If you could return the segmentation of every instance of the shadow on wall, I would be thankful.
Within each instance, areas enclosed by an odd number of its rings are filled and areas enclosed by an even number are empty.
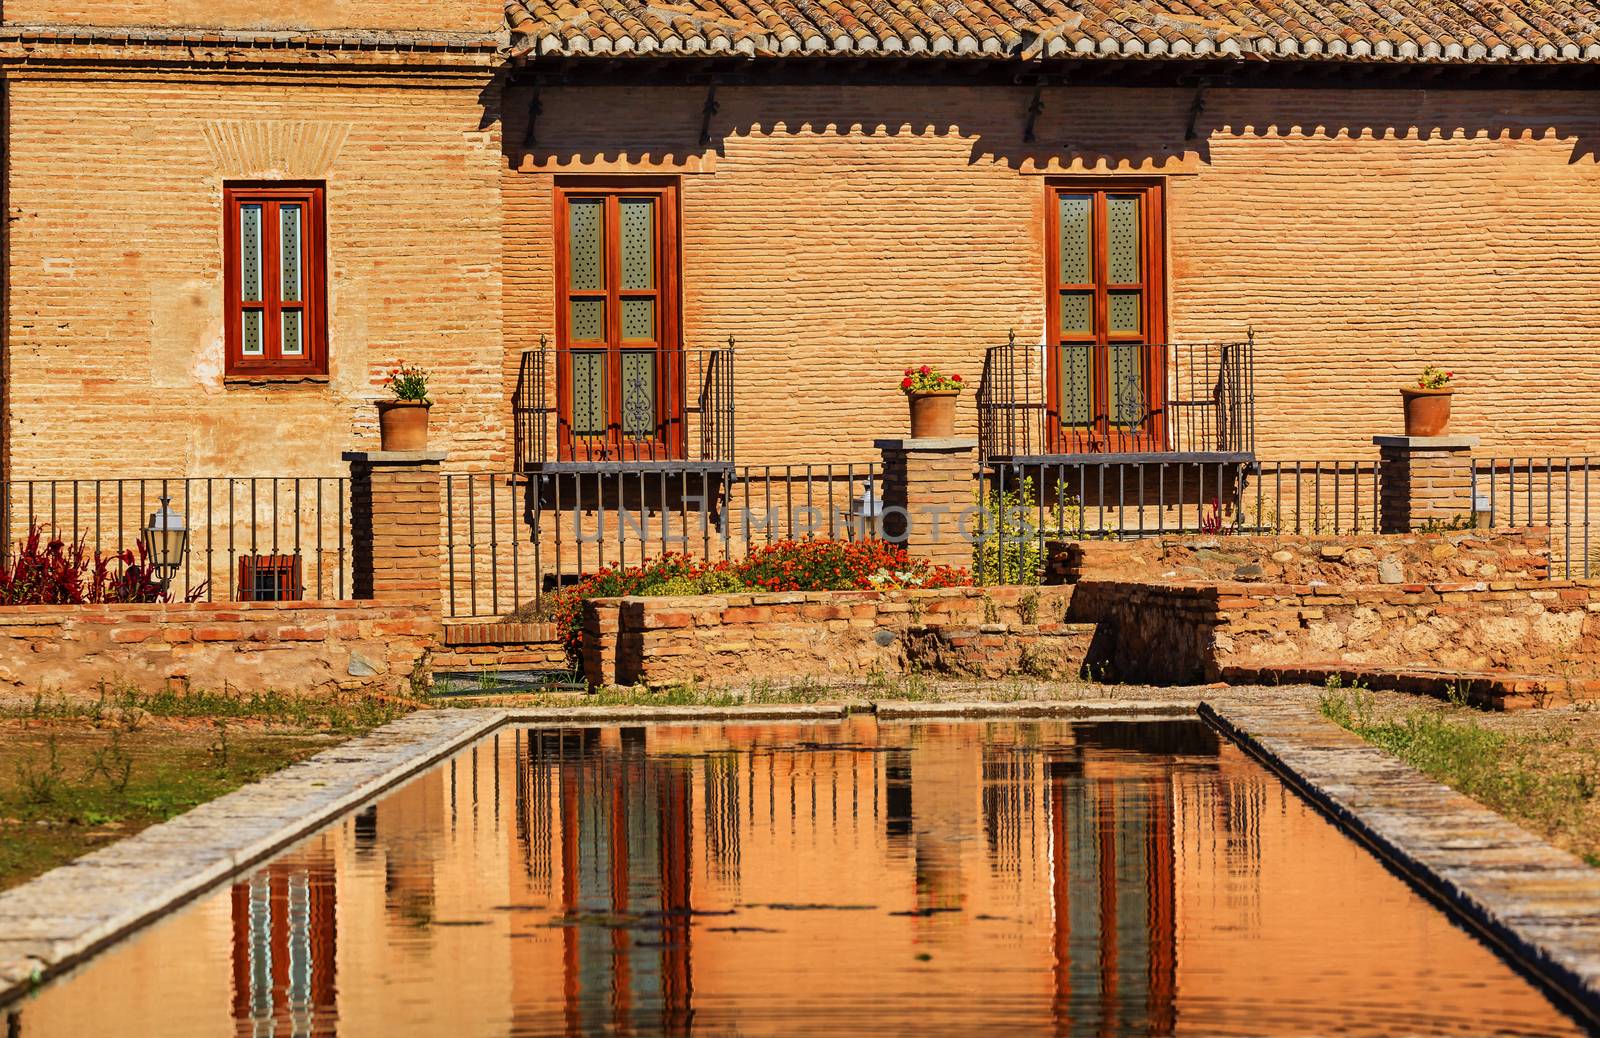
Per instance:
[[[577,86],[541,89],[515,86],[505,94],[503,140],[508,169],[530,171],[578,171],[595,164],[695,170],[725,154],[728,139],[779,135],[958,138],[970,141],[968,164],[998,163],[1022,171],[1176,171],[1211,164],[1214,141],[1255,138],[1560,141],[1571,145],[1567,163],[1600,159],[1600,115],[1575,91],[1516,91],[1519,111],[1505,110],[1502,91],[1394,89],[1334,90],[1139,88],[1052,86],[1040,91],[1036,113],[1032,86],[789,86],[719,86],[708,117],[708,89],[700,86]],[[619,119],[594,120],[595,109],[633,114]]]

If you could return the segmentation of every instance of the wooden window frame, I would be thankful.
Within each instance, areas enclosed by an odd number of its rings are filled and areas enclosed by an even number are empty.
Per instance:
[[[1055,453],[1157,451],[1166,450],[1166,417],[1164,411],[1166,360],[1164,349],[1143,349],[1140,361],[1148,418],[1137,434],[1112,425],[1109,377],[1095,377],[1095,371],[1109,371],[1111,346],[1121,344],[1163,348],[1167,342],[1166,281],[1167,271],[1165,178],[1047,178],[1045,200],[1047,327],[1047,406],[1050,450]],[[1107,196],[1136,195],[1141,200],[1140,281],[1127,283],[1109,281]],[[1090,244],[1091,282],[1069,284],[1060,281],[1059,196],[1085,193],[1093,198]],[[1091,348],[1091,427],[1084,432],[1063,423],[1059,365],[1063,346],[1085,345]],[[1093,293],[1091,336],[1067,337],[1061,329],[1061,293],[1082,290]],[[1140,290],[1142,332],[1135,334],[1110,332],[1109,303],[1111,291]]]
[[[286,554],[243,554],[238,561],[238,574],[237,601],[300,601],[305,598],[300,555]],[[269,577],[273,586],[272,594],[262,596],[257,595],[257,585],[262,577]]]
[[[224,186],[225,375],[236,377],[289,377],[326,376],[328,372],[327,350],[325,190],[323,184],[306,182],[233,183]],[[266,232],[277,224],[265,216],[286,202],[303,206],[301,233],[301,301],[287,304],[282,300],[278,234]],[[241,208],[253,204],[263,205],[262,266],[263,300],[242,300],[241,243]],[[243,323],[246,303],[256,303],[263,312],[263,355],[249,357],[243,353]],[[303,355],[282,356],[282,312],[299,307]]]
[[[684,458],[683,352],[681,334],[679,180],[676,176],[639,176],[617,177],[566,176],[555,179],[553,190],[556,313],[558,447],[561,459],[634,461]],[[649,291],[621,288],[620,227],[620,200],[624,197],[656,198],[655,287]],[[592,291],[570,289],[569,200],[598,195],[606,200],[602,232],[603,288]],[[656,353],[657,436],[647,441],[622,434],[622,353],[652,348]],[[603,437],[574,435],[571,354],[603,348],[606,355],[607,431]],[[573,297],[602,298],[606,301],[606,342],[573,344],[570,323],[570,302]],[[622,339],[622,297],[654,297],[656,333],[653,345],[630,344]]]

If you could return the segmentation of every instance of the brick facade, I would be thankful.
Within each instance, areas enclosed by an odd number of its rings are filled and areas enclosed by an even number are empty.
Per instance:
[[[60,694],[81,701],[99,696],[101,684],[152,691],[181,686],[220,692],[230,688],[254,691],[272,690],[291,695],[409,694],[413,671],[438,637],[439,623],[425,603],[414,602],[203,603],[192,604],[0,607],[0,696],[26,700],[37,693]]]
[[[440,467],[446,456],[444,452],[375,452],[348,452],[351,477],[351,531],[353,595],[358,599],[423,599],[437,611],[442,607],[440,535],[442,486]]]
[[[910,556],[936,564],[966,568],[972,564],[972,537],[977,534],[973,517],[977,484],[973,480],[977,464],[975,439],[886,439],[875,442],[882,455],[881,535],[905,546]]]
[[[1437,524],[1456,523],[1470,516],[1474,508],[1472,450],[1479,442],[1478,437],[1444,437],[1381,436],[1373,438],[1380,451],[1380,526],[1387,533],[1403,533]]]
[[[520,670],[545,671],[566,671],[570,666],[564,645],[554,625],[542,623],[460,623],[444,625],[440,643],[431,659],[434,672]]]

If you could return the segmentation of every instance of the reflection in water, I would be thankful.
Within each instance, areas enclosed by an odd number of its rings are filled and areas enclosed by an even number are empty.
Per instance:
[[[822,725],[725,725],[508,730],[453,759],[44,990],[10,1014],[12,1034],[329,1035],[928,1033],[1013,1032],[1091,1036],[1247,1033],[1578,1033],[1539,994],[1253,764],[1197,722],[882,723],[858,718]]]

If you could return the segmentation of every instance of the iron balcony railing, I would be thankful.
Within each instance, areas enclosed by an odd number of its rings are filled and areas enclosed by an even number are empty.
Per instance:
[[[1241,341],[1191,344],[1025,345],[1014,342],[987,350],[977,399],[982,462],[1084,455],[1162,453],[1253,454],[1255,442],[1254,336]]]
[[[678,464],[688,467],[732,466],[734,459],[734,352],[731,346],[717,349],[536,349],[523,352],[513,402],[516,471],[542,471],[570,467]]]

